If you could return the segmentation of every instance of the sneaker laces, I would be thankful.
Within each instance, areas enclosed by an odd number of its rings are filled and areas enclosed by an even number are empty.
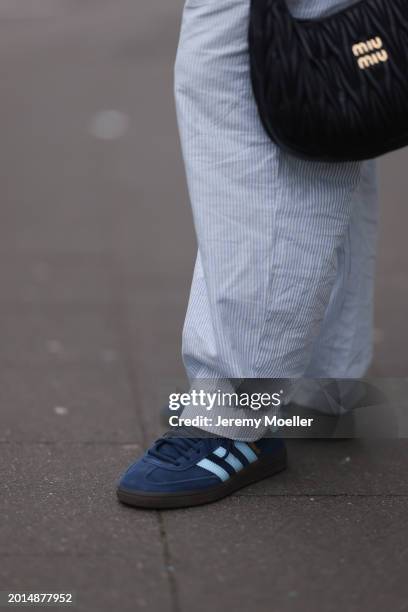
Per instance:
[[[177,466],[180,465],[180,457],[190,461],[193,454],[200,455],[204,444],[209,455],[215,448],[214,440],[218,440],[217,444],[222,444],[226,451],[224,457],[228,456],[234,440],[226,439],[219,439],[212,437],[180,437],[180,427],[178,431],[171,431],[166,433],[154,443],[153,447],[148,450],[147,454],[151,457],[170,463]]]

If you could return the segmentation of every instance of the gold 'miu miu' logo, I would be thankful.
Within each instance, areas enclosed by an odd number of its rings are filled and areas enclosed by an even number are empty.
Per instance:
[[[354,56],[358,58],[358,65],[361,70],[363,70],[388,61],[389,57],[388,52],[384,49],[382,40],[379,36],[363,42],[360,42],[353,45],[352,50]]]

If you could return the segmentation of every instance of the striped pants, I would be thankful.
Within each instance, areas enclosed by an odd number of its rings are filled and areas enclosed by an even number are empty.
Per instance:
[[[183,358],[189,379],[250,378],[355,378],[363,376],[370,362],[372,349],[373,286],[378,212],[375,162],[333,164],[302,161],[280,150],[268,139],[260,123],[250,84],[247,33],[250,0],[187,0],[184,8],[180,40],[175,67],[175,92],[179,127],[198,244],[198,252],[183,335]],[[308,17],[322,15],[352,2],[333,0],[286,0],[295,16]]]

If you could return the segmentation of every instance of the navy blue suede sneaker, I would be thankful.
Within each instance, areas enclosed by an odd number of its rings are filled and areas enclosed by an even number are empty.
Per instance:
[[[286,449],[283,439],[277,438],[264,438],[254,443],[239,442],[224,438],[206,437],[181,437],[179,432],[171,431],[154,443],[144,456],[129,467],[120,480],[117,490],[119,501],[137,507],[158,509],[188,507],[216,501],[243,487],[277,473],[287,468]]]

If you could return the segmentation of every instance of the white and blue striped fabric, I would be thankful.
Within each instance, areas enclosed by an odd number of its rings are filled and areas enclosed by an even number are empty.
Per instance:
[[[281,151],[268,138],[261,127],[250,85],[247,39],[249,0],[186,0],[175,70],[175,89],[179,127],[198,244],[198,252],[189,304],[183,334],[183,357],[189,379],[309,377],[320,378],[351,378],[363,376],[370,362],[372,346],[373,284],[378,211],[375,162],[332,164],[301,161]],[[294,15],[302,17],[319,16],[351,3],[337,0],[287,0]],[[254,431],[252,440],[263,433]]]

